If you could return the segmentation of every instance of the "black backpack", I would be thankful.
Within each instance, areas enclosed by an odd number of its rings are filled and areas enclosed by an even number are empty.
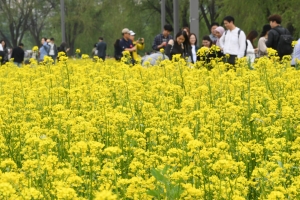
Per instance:
[[[246,46],[244,54],[245,57],[247,54],[247,46],[248,48],[247,38],[245,42]],[[242,30],[240,28],[238,31],[238,39]],[[228,30],[225,31],[225,37],[226,35]],[[225,41],[225,38],[224,39]]]
[[[286,55],[291,55],[293,53],[293,49],[292,44],[293,38],[292,36],[287,29],[284,28],[284,33],[280,32],[278,29],[274,28],[275,31],[279,34],[277,46],[277,50],[279,57],[282,57]]]

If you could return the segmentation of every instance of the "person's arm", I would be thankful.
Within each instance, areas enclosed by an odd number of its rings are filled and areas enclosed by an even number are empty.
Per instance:
[[[239,47],[238,56],[237,54],[238,58],[240,58],[244,57],[244,56],[246,48],[246,36],[244,32],[242,31],[240,32],[239,41]]]
[[[135,47],[130,48],[126,48],[123,50],[127,51],[132,52],[136,51],[136,45]]]
[[[158,44],[160,43],[159,36],[159,35],[155,37],[153,42],[152,49],[156,51],[160,51],[158,50],[166,45],[165,44],[164,41],[162,44]]]
[[[268,38],[266,42],[266,47],[272,47],[273,45],[274,35],[273,31],[269,31],[268,34]]]
[[[165,54],[170,58],[168,59],[172,60],[171,50],[174,44],[174,41],[173,40],[169,40],[167,47],[166,45]]]
[[[221,37],[220,40],[219,39],[221,49],[225,48],[224,47],[225,41],[225,36],[226,36],[225,32],[224,32]]]
[[[267,48],[266,44],[264,40],[264,38],[260,38],[258,42],[258,50],[261,52],[266,53],[267,52]]]
[[[143,50],[145,46],[145,44],[143,43],[137,43],[137,49],[139,50]]]

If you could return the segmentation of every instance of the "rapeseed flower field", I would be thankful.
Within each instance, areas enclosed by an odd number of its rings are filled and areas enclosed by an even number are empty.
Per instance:
[[[300,199],[300,72],[297,67],[291,67],[287,58],[280,61],[274,56],[261,58],[251,68],[246,59],[240,59],[235,68],[214,60],[207,64],[200,62],[193,67],[184,60],[177,57],[177,62],[165,60],[152,67],[144,68],[140,64],[130,67],[124,63],[111,60],[103,61],[96,59],[89,59],[86,55],[79,59],[69,59],[60,54],[61,61],[53,66],[50,59],[46,57],[44,65],[38,65],[33,59],[29,65],[18,68],[10,62],[0,67],[0,199],[10,200],[23,199],[105,199],[109,200],[120,199],[234,199]]]

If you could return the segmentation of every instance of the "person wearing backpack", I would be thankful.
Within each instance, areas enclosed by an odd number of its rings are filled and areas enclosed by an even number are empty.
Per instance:
[[[234,22],[234,18],[231,16],[226,16],[223,20],[225,26],[227,30],[225,32],[220,39],[220,45],[222,50],[225,55],[224,62],[226,62],[230,64],[235,65],[235,62],[236,58],[241,58],[245,56],[246,56],[247,42],[245,33],[239,28],[235,26]],[[229,57],[226,57],[226,54],[229,54]]]
[[[266,46],[275,50],[277,50],[278,56],[279,56],[281,60],[283,56],[292,54],[293,50],[292,44],[293,38],[290,33],[287,29],[281,26],[282,19],[280,15],[275,14],[270,16],[269,15],[268,19],[270,23],[271,29],[268,34],[268,38],[266,42]]]
[[[42,45],[39,50],[39,62],[42,62],[44,60],[44,56],[48,55],[50,50],[50,46],[48,45],[47,40],[48,39],[44,37],[41,39],[41,43]],[[49,43],[51,41],[49,40],[48,40]]]

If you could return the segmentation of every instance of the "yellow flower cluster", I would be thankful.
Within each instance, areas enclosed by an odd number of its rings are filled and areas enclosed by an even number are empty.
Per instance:
[[[38,46],[34,46],[32,49],[33,52],[37,52],[38,50]]]
[[[297,41],[293,41],[292,43],[292,47],[296,47],[294,46],[299,42]]]
[[[103,62],[93,59],[69,59],[60,53],[59,58],[61,62],[52,65],[52,59],[45,57],[45,65],[37,65],[32,59],[30,65],[18,68],[9,63],[0,67],[0,199],[96,199],[100,200],[131,199],[294,199],[300,199],[300,85],[300,72],[289,65],[289,61],[285,60],[280,62],[266,57],[259,59],[254,65],[254,71],[248,68],[246,59],[239,59],[234,70],[228,69],[227,63],[215,62],[210,70],[204,67],[198,69],[189,67],[184,59],[179,56],[173,56],[174,62],[164,60],[160,66],[144,68],[139,64],[129,67],[123,62],[118,62],[109,59]],[[202,49],[199,54],[206,53],[208,49]]]

